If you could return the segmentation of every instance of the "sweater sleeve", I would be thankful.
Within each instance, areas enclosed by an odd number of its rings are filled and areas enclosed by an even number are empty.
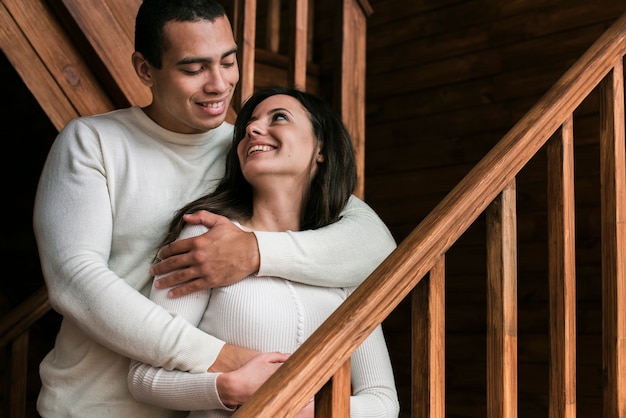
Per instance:
[[[216,385],[217,376],[221,373],[190,373],[151,367],[147,364],[132,360],[128,377],[128,384],[130,392],[137,400],[168,409],[185,411],[219,409],[231,411],[235,410],[223,405],[219,398]]]
[[[395,248],[396,244],[389,230],[376,213],[365,202],[352,195],[338,222],[316,230],[277,232],[254,232],[258,243],[261,261],[258,275],[279,277],[306,284],[328,287],[353,287],[358,285],[370,275],[374,270]],[[355,263],[356,258],[361,262]]]
[[[112,251],[113,217],[119,215],[113,212],[105,162],[103,158],[97,133],[79,120],[74,120],[63,130],[52,145],[41,175],[36,197],[33,222],[43,271],[50,300],[54,309],[76,325],[86,334],[100,344],[126,357],[135,358],[154,365],[183,370],[206,371],[216,359],[224,343],[198,329],[179,317],[173,316],[143,295],[124,278],[117,275],[108,264]],[[133,247],[121,250],[134,251]]]
[[[216,384],[218,373],[191,373],[175,370],[168,370],[133,360],[130,366],[128,377],[128,384],[131,394],[139,401],[174,410],[201,410],[216,409],[233,410],[226,407],[220,400]],[[210,297],[210,290],[204,290],[177,298],[170,298],[166,296],[169,289],[157,289],[152,285],[150,299],[162,306],[173,315],[181,317],[197,328],[207,307]],[[202,234],[208,230],[204,225],[186,225],[178,239],[182,239]],[[161,278],[157,276],[154,280]]]
[[[351,381],[353,389],[353,394],[350,399],[350,418],[396,418],[399,413],[399,403],[390,359],[381,326],[378,326],[359,347],[351,357]]]

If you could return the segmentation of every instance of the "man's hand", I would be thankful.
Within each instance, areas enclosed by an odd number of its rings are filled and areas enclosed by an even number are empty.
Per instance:
[[[260,264],[260,259],[257,240],[253,233],[243,231],[226,218],[206,211],[201,211],[190,215],[185,215],[185,221],[191,224],[202,224],[210,229],[207,233],[198,236],[175,241],[161,248],[158,254],[160,261],[151,267],[150,272],[153,276],[171,273],[155,282],[156,288],[166,288],[184,284],[169,291],[169,297],[179,297],[199,290],[229,285],[257,272]]]
[[[228,373],[221,374],[216,381],[218,393],[223,404],[230,406],[235,406],[243,404],[288,358],[289,354],[276,353],[262,353],[258,355],[238,369]]]

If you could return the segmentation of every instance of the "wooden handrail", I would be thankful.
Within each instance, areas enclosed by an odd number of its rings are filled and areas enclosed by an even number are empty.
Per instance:
[[[4,408],[3,413],[8,412],[8,418],[21,418],[25,416],[27,390],[28,350],[30,327],[52,309],[48,299],[46,287],[42,287],[0,320],[0,349],[10,345],[8,352],[10,368],[9,377],[10,384],[8,390],[8,411]]]
[[[43,286],[0,320],[0,348],[3,348],[24,332],[28,331],[31,325],[35,323],[47,313],[51,308],[48,298],[47,289]]]
[[[457,240],[550,138],[582,102],[626,54],[626,13],[617,20],[514,127],[497,144],[435,208],[370,276],[287,361],[236,414],[237,417],[270,416],[291,416],[299,410],[352,354],[358,346],[389,314],[434,266],[436,262]],[[613,364],[612,374],[624,368],[623,363]],[[275,388],[283,388],[279,397]],[[624,343],[620,339],[620,350]]]

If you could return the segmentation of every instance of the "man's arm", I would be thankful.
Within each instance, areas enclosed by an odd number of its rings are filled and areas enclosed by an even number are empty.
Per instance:
[[[171,291],[170,296],[177,297],[203,289],[230,284],[240,280],[250,274],[281,277],[307,284],[330,287],[351,287],[360,284],[395,248],[396,244],[389,230],[379,217],[366,203],[352,195],[338,222],[316,230],[293,232],[260,232],[248,233],[240,230],[225,218],[206,212],[200,212],[186,217],[187,223],[202,223],[212,229],[201,236],[172,243],[160,251],[161,262],[154,265],[150,271],[154,275],[177,271],[160,280],[156,285],[161,288],[185,284]],[[356,259],[363,261],[355,264]]]
[[[367,204],[353,195],[342,212],[342,217],[338,222],[316,230],[280,233],[256,232],[260,256],[260,267],[257,275],[285,277],[297,282],[326,287],[355,287],[364,281],[395,248],[396,244],[389,230],[379,217]]]
[[[109,261],[112,249],[113,219],[111,196],[99,142],[90,128],[78,121],[69,125],[54,142],[42,173],[35,203],[34,226],[42,267],[52,307],[97,342],[122,355],[160,366],[185,370],[204,371],[211,366],[223,347],[223,342],[202,332],[180,318],[174,317],[139,292],[140,282],[132,285],[111,270]],[[143,261],[147,272],[149,259]],[[240,364],[236,358],[232,363]]]
[[[128,377],[128,386],[131,393],[137,400],[164,408],[176,410],[206,410],[213,409],[230,410],[248,400],[257,389],[288,359],[289,354],[273,353],[260,353],[239,369],[228,373],[191,373],[151,367],[143,363],[132,360]]]

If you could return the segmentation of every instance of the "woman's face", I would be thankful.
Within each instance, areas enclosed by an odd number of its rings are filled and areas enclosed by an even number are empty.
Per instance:
[[[245,137],[238,143],[237,152],[242,172],[247,181],[255,188],[264,180],[269,178],[273,182],[282,178],[296,181],[304,187],[308,187],[317,167],[317,163],[324,160],[320,152],[322,146],[313,133],[313,129],[308,113],[298,100],[288,95],[274,95],[260,102],[254,110],[251,118],[248,123]]]

